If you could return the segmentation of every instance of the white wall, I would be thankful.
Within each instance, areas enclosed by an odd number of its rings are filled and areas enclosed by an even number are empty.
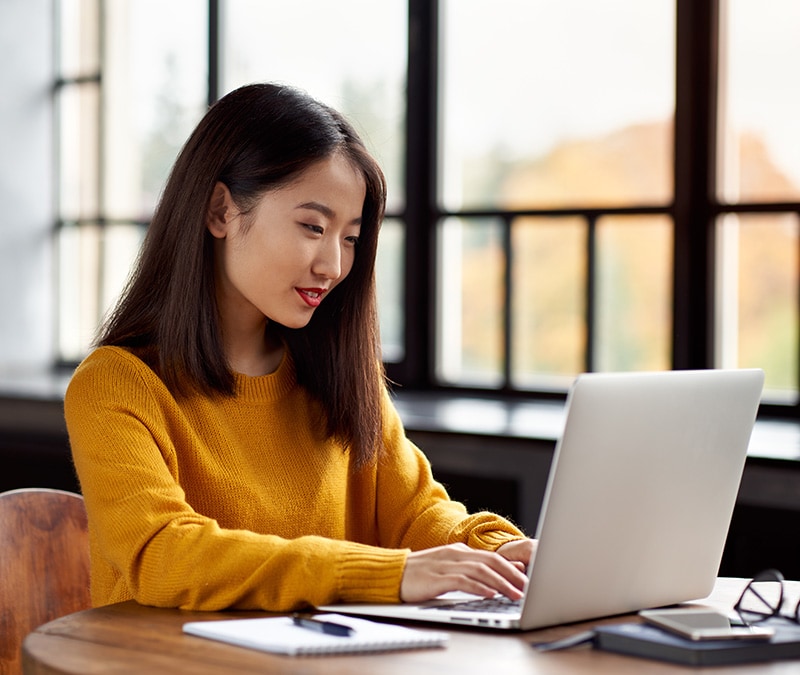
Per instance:
[[[46,367],[52,362],[54,353],[55,317],[51,230],[54,216],[53,197],[51,88],[53,80],[52,33],[52,0],[0,0],[0,373],[14,373]]]

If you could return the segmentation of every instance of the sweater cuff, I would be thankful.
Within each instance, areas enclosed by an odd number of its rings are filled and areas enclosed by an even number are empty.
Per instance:
[[[336,577],[339,590],[338,596],[345,602],[395,603],[400,602],[400,587],[407,557],[410,551],[406,549],[387,549],[361,546],[347,554],[338,564]]]
[[[474,541],[469,543],[474,547],[492,551],[495,551],[502,546],[507,543],[518,540],[525,539],[526,537],[502,531],[487,531],[474,536]]]

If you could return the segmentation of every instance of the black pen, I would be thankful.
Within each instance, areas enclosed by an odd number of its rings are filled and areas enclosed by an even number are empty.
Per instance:
[[[350,627],[345,625],[323,620],[313,618],[307,615],[297,614],[293,614],[293,620],[294,624],[307,629],[326,634],[343,637],[349,636],[355,631]]]

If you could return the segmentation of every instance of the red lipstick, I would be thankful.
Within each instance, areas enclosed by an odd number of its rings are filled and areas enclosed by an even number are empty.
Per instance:
[[[296,288],[297,292],[306,304],[314,309],[319,306],[321,302],[326,289],[320,288]]]

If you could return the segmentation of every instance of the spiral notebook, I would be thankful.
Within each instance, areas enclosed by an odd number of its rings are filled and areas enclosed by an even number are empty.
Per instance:
[[[325,614],[324,619],[351,627],[353,631],[351,635],[343,637],[315,632],[294,624],[291,617],[279,617],[190,622],[183,625],[183,631],[188,634],[224,642],[251,649],[294,656],[357,653],[424,648],[444,647],[448,640],[448,633],[412,629],[402,626],[382,623],[335,614]]]

